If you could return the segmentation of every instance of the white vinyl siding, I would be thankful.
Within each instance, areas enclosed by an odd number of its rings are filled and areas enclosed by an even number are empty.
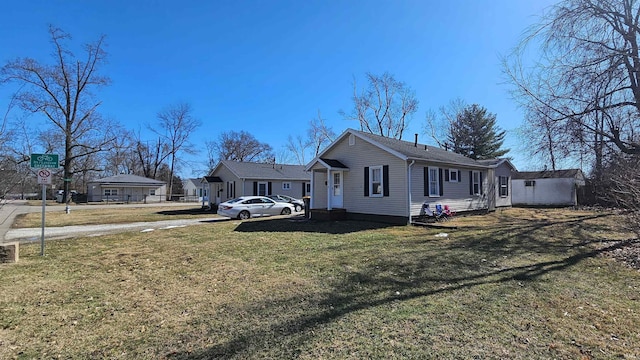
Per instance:
[[[425,193],[424,182],[424,169],[429,164],[421,163],[416,163],[412,166],[411,177],[412,186],[411,191],[411,215],[416,216],[420,214],[421,205],[425,202],[431,204],[432,210],[437,203],[450,206],[454,210],[458,212],[472,211],[483,209],[487,209],[488,204],[487,197],[469,196],[469,175],[470,169],[458,168],[460,171],[460,181],[456,183],[445,182],[443,188],[443,195],[439,197],[430,197]]]
[[[322,156],[324,157],[337,160],[349,168],[343,174],[343,206],[348,212],[366,214],[377,214],[395,216],[408,216],[407,211],[408,198],[407,187],[407,162],[379,148],[359,139],[355,138],[355,144],[349,146],[348,137],[338,143],[329,151]],[[388,178],[389,196],[376,197],[364,195],[364,167],[372,168],[377,166],[388,166]],[[327,189],[325,184],[326,180],[326,172],[314,171],[314,208],[326,208]],[[381,173],[384,181],[384,169]],[[384,193],[385,183],[382,187]]]

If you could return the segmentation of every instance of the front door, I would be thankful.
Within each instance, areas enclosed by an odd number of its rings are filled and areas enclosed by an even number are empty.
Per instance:
[[[330,194],[330,203],[332,208],[343,208],[343,171],[334,171],[330,173],[331,178],[330,185],[331,183]]]
[[[258,182],[258,191],[257,195],[262,196],[267,196],[268,194],[268,183],[264,182]]]

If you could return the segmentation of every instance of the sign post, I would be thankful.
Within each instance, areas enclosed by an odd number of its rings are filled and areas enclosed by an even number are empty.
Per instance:
[[[38,169],[36,173],[37,175],[37,183],[42,185],[42,210],[41,241],[41,251],[40,255],[44,257],[45,241],[44,243],[45,225],[46,201],[46,187],[52,183],[52,171],[47,169],[56,169],[59,167],[58,156],[57,154],[31,154],[31,167]]]

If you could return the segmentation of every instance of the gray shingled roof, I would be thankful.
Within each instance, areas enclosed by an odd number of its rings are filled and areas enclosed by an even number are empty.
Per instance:
[[[436,147],[418,143],[405,141],[381,136],[352,129],[346,130],[362,138],[367,139],[382,146],[392,150],[404,156],[409,159],[421,160],[451,164],[472,166],[477,167],[486,167],[489,166],[462,155]]]
[[[310,180],[311,174],[305,171],[305,165],[299,165],[273,164],[246,162],[241,162],[226,160],[222,160],[220,164],[223,164],[233,173],[239,178],[250,179],[261,179],[284,180],[297,180],[306,181]]]
[[[578,176],[581,178],[583,177],[582,173],[580,169],[567,169],[565,170],[559,170],[551,171],[553,170],[533,171],[520,171],[515,173],[513,177],[515,179],[523,179],[528,180],[532,179],[555,178],[574,178]]]
[[[113,176],[104,178],[91,181],[91,183],[98,183],[104,185],[129,185],[133,184],[140,185],[158,185],[158,186],[166,184],[166,182],[130,174],[121,174]]]

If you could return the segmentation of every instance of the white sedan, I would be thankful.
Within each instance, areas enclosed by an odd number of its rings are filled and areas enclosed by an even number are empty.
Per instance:
[[[218,205],[217,214],[225,217],[236,218],[243,220],[252,217],[276,215],[290,215],[294,210],[294,206],[291,204],[283,202],[277,202],[269,198],[262,196],[244,196],[230,200],[229,200]]]

